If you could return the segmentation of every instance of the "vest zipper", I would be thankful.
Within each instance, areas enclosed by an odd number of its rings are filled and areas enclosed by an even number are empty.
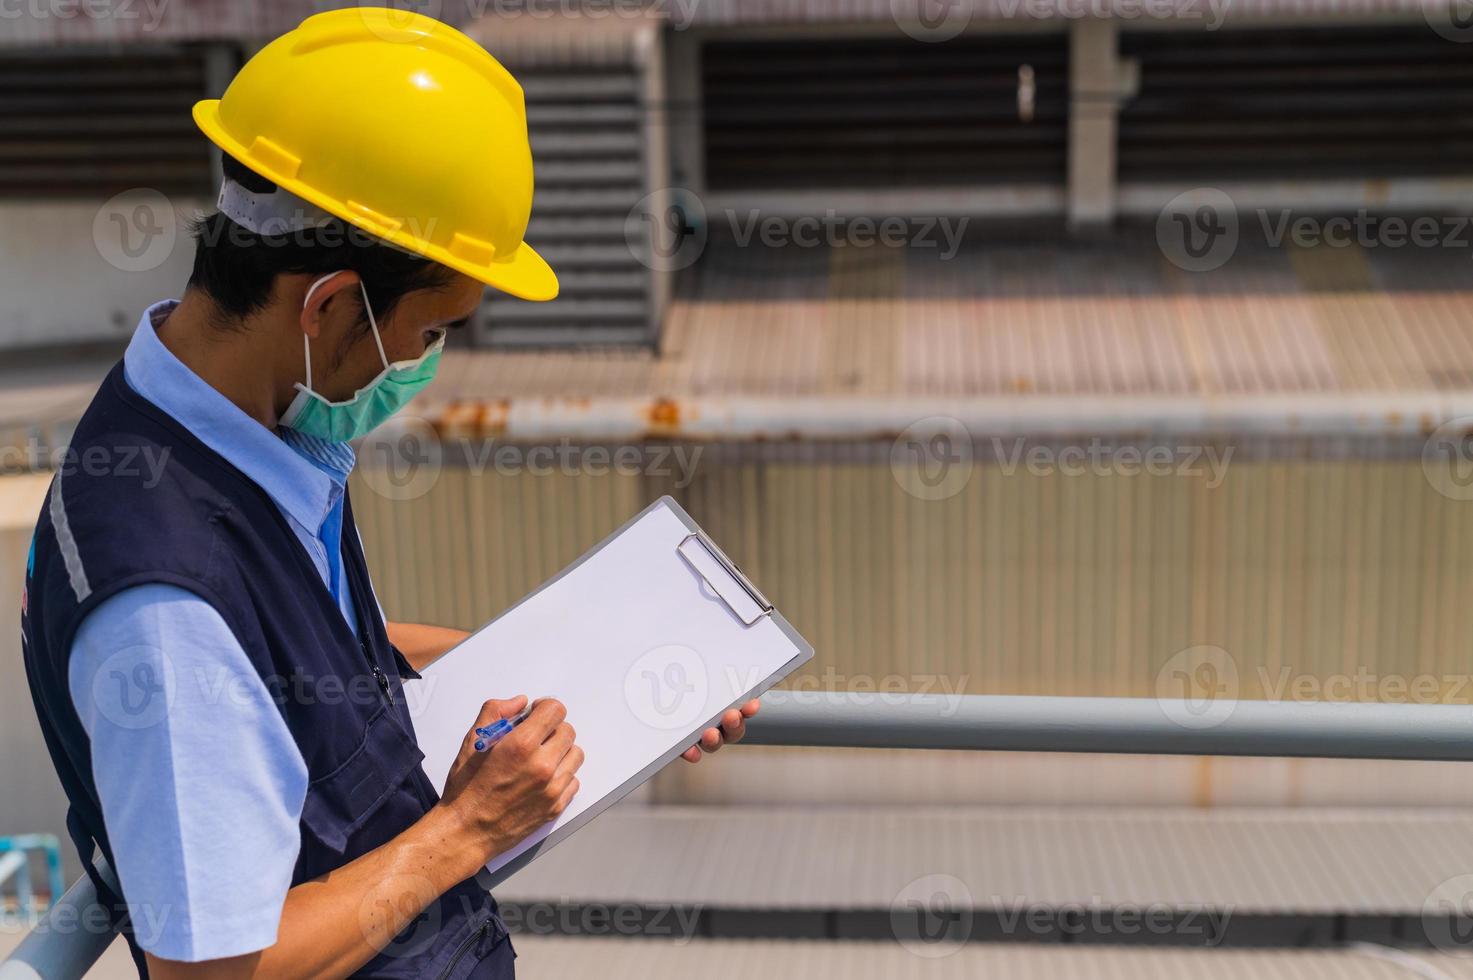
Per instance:
[[[438,980],[446,980],[474,943],[483,938],[489,931],[493,921],[489,918],[462,942],[446,966],[438,976]]]
[[[369,666],[386,704],[392,703],[392,695],[388,677],[375,660],[364,641],[360,640],[360,648]]]

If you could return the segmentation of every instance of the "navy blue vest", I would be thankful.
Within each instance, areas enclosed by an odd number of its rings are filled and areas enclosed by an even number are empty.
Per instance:
[[[424,815],[438,799],[425,774],[402,692],[402,680],[418,676],[388,640],[373,594],[350,507],[345,505],[342,555],[359,621],[359,641],[299,541],[266,493],[164,412],[128,387],[120,364],[112,370],[77,427],[69,452],[53,480],[35,531],[23,605],[24,656],[30,687],[48,748],[71,805],[67,823],[102,898],[147,976],[121,902],[92,867],[93,844],[114,863],[90,765],[89,741],[71,702],[67,678],[71,639],[86,613],[120,590],[145,583],[169,584],[190,590],[218,610],[274,696],[309,770],[309,784],[300,822],[301,844],[293,885],[321,876],[389,841]],[[380,978],[511,979],[514,952],[494,902],[471,878],[444,895],[355,976]],[[143,459],[164,460],[160,481]],[[140,697],[150,696],[149,678],[136,678]]]

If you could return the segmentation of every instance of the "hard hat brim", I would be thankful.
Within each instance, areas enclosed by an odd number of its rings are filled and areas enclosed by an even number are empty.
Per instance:
[[[539,302],[554,299],[559,293],[558,277],[546,260],[524,242],[506,257],[486,262],[472,262],[440,246],[400,229],[391,229],[373,222],[346,204],[300,180],[280,173],[267,161],[259,159],[246,147],[233,138],[222,124],[219,114],[220,99],[199,101],[193,108],[193,119],[202,132],[224,152],[252,171],[353,226],[518,298]]]

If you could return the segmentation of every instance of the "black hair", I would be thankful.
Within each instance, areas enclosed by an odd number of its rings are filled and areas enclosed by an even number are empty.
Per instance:
[[[417,290],[443,288],[452,281],[453,271],[442,265],[400,250],[337,218],[327,225],[276,235],[260,235],[241,227],[219,212],[196,219],[192,227],[196,250],[189,286],[200,289],[211,298],[220,314],[221,326],[229,330],[242,319],[267,307],[277,275],[300,273],[323,275],[348,269],[361,277],[377,319],[383,323],[402,297]],[[255,193],[271,193],[277,186],[226,154],[223,159],[223,173]],[[367,316],[359,316],[365,331],[368,327]]]

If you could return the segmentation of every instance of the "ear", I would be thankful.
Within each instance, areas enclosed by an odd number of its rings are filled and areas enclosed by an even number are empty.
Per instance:
[[[299,317],[301,329],[306,336],[316,339],[320,334],[326,306],[334,296],[346,289],[350,289],[357,295],[359,278],[356,273],[346,270],[322,276],[301,275],[300,297],[301,309]]]

